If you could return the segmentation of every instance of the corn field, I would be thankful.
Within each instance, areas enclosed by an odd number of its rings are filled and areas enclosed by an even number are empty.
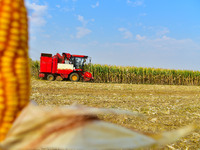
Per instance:
[[[29,58],[29,60],[31,71],[31,76],[38,78],[39,73],[40,63],[38,60],[35,61]]]
[[[151,84],[170,85],[200,85],[200,71],[180,70],[165,69],[155,68],[135,67],[131,66],[123,67],[125,66],[115,66],[105,65],[95,64],[91,64],[89,65],[85,65],[84,68],[87,71],[92,73],[94,78],[94,82],[101,83],[118,83],[139,84]],[[39,68],[39,61],[34,61],[30,60],[31,72],[32,76],[38,78]]]
[[[179,70],[161,69],[137,67],[133,67],[129,66],[128,67],[116,66],[102,65],[96,64],[92,64],[90,65],[86,65],[84,69],[92,73],[94,77],[94,82],[105,83],[118,83],[139,84],[153,84],[172,85],[200,85],[200,73],[199,71]]]

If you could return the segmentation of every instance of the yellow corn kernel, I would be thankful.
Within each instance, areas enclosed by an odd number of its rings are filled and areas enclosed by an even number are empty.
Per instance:
[[[3,25],[8,25],[11,21],[10,20],[5,18],[1,18],[0,20],[0,24]]]
[[[7,97],[6,105],[9,106],[13,106],[11,107],[16,106],[20,103],[18,103],[18,98],[15,96],[11,96]]]
[[[5,12],[10,12],[11,11],[11,7],[8,5],[4,5],[2,9],[4,13]]]
[[[20,109],[27,105],[27,101],[25,100],[21,100],[20,103],[19,109],[20,107]],[[27,96],[26,99],[30,97],[28,96]],[[18,114],[17,115],[18,117]]]
[[[20,23],[25,24],[26,24],[27,20],[26,19],[22,19],[21,18]]]
[[[23,7],[20,13],[20,17],[26,19],[27,19],[26,13],[25,14],[24,12],[24,8]],[[26,12],[26,10],[25,11]]]
[[[4,57],[8,58],[6,57],[12,57],[13,58],[15,54],[13,51],[5,51],[4,56]]]
[[[20,79],[18,82],[21,84],[22,84],[26,85],[27,83],[27,81],[25,80]]]
[[[13,2],[12,4],[13,8],[14,8],[18,9],[20,6],[21,5],[17,2]]]
[[[0,95],[0,104],[3,102],[4,102],[4,97],[2,95]],[[2,93],[1,93],[2,94]]]
[[[1,64],[1,66],[3,70],[3,71],[8,69],[12,69],[12,63],[10,62],[5,63],[5,62]],[[4,75],[3,74],[3,76],[4,76]]]
[[[23,35],[27,35],[27,32],[24,30],[20,30],[20,34]]]
[[[15,20],[19,20],[20,16],[21,15],[17,12],[14,12],[13,15],[13,19]]]
[[[16,61],[15,64],[16,62],[15,67],[16,69],[20,70],[24,68],[26,64],[26,63]]]
[[[19,88],[21,92],[22,91],[23,91],[27,89],[28,88],[27,84],[20,84]],[[29,81],[25,79],[26,78],[22,78],[19,80],[24,80]],[[19,78],[18,77],[18,79],[19,79]]]
[[[22,47],[26,50],[27,45],[28,44],[23,41],[20,42],[20,47]]]
[[[0,101],[2,97],[1,95],[3,95],[3,89],[0,88]]]
[[[4,109],[5,107],[4,103],[0,103],[0,111]]]
[[[16,47],[15,47],[8,45],[7,44],[6,51],[11,51],[16,52],[17,51]]]
[[[20,33],[19,29],[15,28],[11,28],[10,31],[11,34],[19,34]]]
[[[10,122],[14,120],[14,116],[4,116],[3,121],[6,122]]]
[[[7,4],[11,4],[12,0],[4,0],[4,3]]]
[[[1,17],[8,19],[12,16],[11,15],[9,12],[3,12],[2,14],[1,12]]]
[[[1,23],[0,30],[6,30],[10,27],[6,24],[2,24],[1,21],[0,19],[0,25]]]
[[[27,95],[27,91],[25,90],[20,90],[19,93],[19,95]]]
[[[25,54],[26,53],[22,50],[18,50],[17,53],[19,56],[24,56]]]
[[[18,42],[19,41],[10,40],[8,44],[11,46],[17,47],[19,45]]]
[[[21,24],[20,28],[27,31],[28,27],[27,24]]]
[[[5,42],[6,41],[6,37],[4,36],[0,36],[0,42]]]
[[[6,83],[5,89],[6,91],[15,92],[15,89],[17,86],[16,82],[10,82],[8,79],[7,81],[7,85]],[[9,96],[9,95],[8,94],[8,96]]]
[[[18,69],[14,72],[17,74],[17,78],[20,79],[20,80],[25,78],[27,76],[21,74],[25,74],[26,72],[25,67],[21,66],[20,68],[18,67],[15,68]]]
[[[7,116],[13,116],[15,113],[15,111],[6,111],[4,115]]]
[[[21,35],[20,38],[23,42],[24,41],[28,40],[28,37],[26,36]]]
[[[17,65],[16,64],[15,69],[17,69],[16,72],[18,78],[19,76],[21,80],[22,79],[27,76],[23,75],[25,72],[26,74],[26,66],[21,65]]]
[[[1,133],[0,136],[1,136],[5,137],[3,136],[7,131],[7,129],[5,128],[1,128],[0,133]]]
[[[7,34],[6,30],[0,30],[0,36],[7,36]]]
[[[0,43],[0,51],[3,51],[5,49],[5,45]]]
[[[3,56],[2,59],[2,63],[6,63],[14,61],[12,59],[12,57],[7,57]]]
[[[12,127],[12,123],[10,122],[6,122],[2,124],[2,128],[7,129],[7,130]]]
[[[7,68],[8,66],[8,68],[12,67],[12,63],[3,63],[1,64],[2,68]]]
[[[7,94],[6,97],[6,103],[11,102],[13,101],[14,103],[18,103],[16,102],[14,102],[15,99],[16,101],[17,97],[16,91],[17,93],[16,89],[11,89],[13,90],[10,89],[9,91],[9,89],[5,91],[5,94]],[[15,98],[12,100],[12,99],[14,96]]]
[[[27,63],[27,59],[23,57],[18,57],[16,60],[17,65],[19,63],[27,64],[25,63]]]
[[[20,10],[20,11],[22,14],[26,14],[27,12],[27,11],[25,7],[21,7]]]
[[[20,95],[20,98],[21,100],[19,104],[21,106],[23,106],[27,103],[26,100],[28,96],[26,95]]]
[[[18,107],[6,106],[6,111],[15,111],[15,112],[20,109]]]
[[[0,135],[0,141],[1,141],[5,138],[5,134],[1,134]],[[0,132],[1,133],[1,130]]]
[[[2,68],[2,73],[3,71],[6,75],[6,73],[11,73],[12,72],[12,68],[4,68],[6,67]]]
[[[15,78],[7,78],[6,81],[10,83],[16,83],[17,81],[17,79]]]
[[[10,35],[9,39],[10,37],[10,40],[15,41],[19,42],[17,41],[19,41],[21,37],[20,37],[17,35]]]
[[[17,21],[13,21],[11,24],[12,27],[16,27],[16,28],[20,27],[20,23]]]
[[[7,78],[13,78],[14,76],[15,75],[11,72],[4,72],[4,76]]]

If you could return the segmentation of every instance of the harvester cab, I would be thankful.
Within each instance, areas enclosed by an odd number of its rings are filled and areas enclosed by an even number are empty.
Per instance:
[[[72,55],[68,53],[62,53],[62,56],[59,54],[58,53],[52,57],[52,54],[41,53],[40,64],[40,72],[39,77],[47,78],[47,80],[51,80],[58,79],[60,80],[65,79],[69,79],[72,81],[78,81],[81,79],[83,79],[85,81],[89,81],[93,80],[92,74],[84,70],[84,66],[88,56],[82,55]]]
[[[83,69],[84,66],[87,58],[89,57],[87,56],[81,57],[77,55],[76,56],[72,55],[69,61],[70,64],[73,64],[75,69]]]

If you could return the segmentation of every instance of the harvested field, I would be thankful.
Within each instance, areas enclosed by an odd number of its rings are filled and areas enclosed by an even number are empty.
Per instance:
[[[133,111],[137,111],[143,114],[145,114],[145,118],[132,117],[126,116],[113,116],[109,115],[105,116],[100,116],[102,119],[130,128],[150,133],[156,133],[176,129],[179,127],[187,125],[193,123],[198,123],[200,118],[200,87],[198,86],[152,85],[123,84],[103,83],[89,83],[79,82],[75,83],[67,81],[55,81],[37,80],[32,77],[32,89],[31,100],[35,101],[40,105],[69,105],[75,103],[95,107],[114,108],[118,108]],[[198,130],[185,137],[181,139],[175,143],[164,147],[164,149],[198,149],[200,146],[200,131]]]

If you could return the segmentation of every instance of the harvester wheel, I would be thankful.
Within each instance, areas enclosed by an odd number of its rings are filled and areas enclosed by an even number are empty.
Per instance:
[[[56,78],[51,74],[48,74],[50,75],[47,75],[47,79],[48,81],[52,81]]]
[[[64,79],[60,76],[57,76],[56,79],[58,81],[62,81]]]
[[[71,82],[72,81],[75,82],[79,81],[80,78],[78,74],[76,73],[72,73],[69,78]]]

